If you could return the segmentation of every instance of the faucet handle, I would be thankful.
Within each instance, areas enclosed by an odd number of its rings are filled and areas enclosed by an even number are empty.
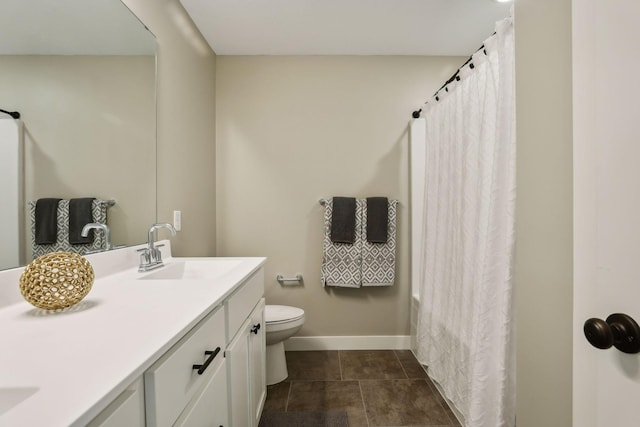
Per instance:
[[[156,247],[154,249],[151,254],[152,260],[153,261],[160,263],[162,263],[162,252]]]
[[[137,251],[141,251],[140,256],[140,264],[143,265],[143,264],[146,265],[150,264],[151,260],[151,256],[150,252],[146,249],[141,249]]]

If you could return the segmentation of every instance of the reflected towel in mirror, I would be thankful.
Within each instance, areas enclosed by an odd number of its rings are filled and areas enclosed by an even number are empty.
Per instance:
[[[34,232],[35,236],[35,243],[39,245],[50,244],[55,244],[57,240],[58,225],[57,222],[57,215],[58,205],[61,199],[57,198],[41,198],[36,201],[35,206],[35,228]]]

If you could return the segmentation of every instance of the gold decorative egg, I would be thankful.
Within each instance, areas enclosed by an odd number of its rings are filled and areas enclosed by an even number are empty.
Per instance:
[[[50,310],[60,309],[69,307],[81,301],[91,290],[95,278],[93,269],[89,261],[80,255],[69,252],[52,252],[39,257],[26,266],[20,278],[19,283],[20,290],[26,301],[39,308]]]

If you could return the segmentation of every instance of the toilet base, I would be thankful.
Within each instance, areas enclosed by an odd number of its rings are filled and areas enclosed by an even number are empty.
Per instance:
[[[272,385],[284,381],[288,376],[285,354],[284,345],[282,341],[266,346],[266,381],[267,385]]]

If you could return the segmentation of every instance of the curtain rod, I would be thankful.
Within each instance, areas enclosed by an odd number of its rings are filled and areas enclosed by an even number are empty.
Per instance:
[[[471,69],[474,69],[474,64],[471,62],[474,54],[482,50],[485,55],[487,54],[484,43],[454,72],[454,73],[450,78],[446,80],[444,84],[431,96],[439,102],[439,98],[437,95],[444,87],[447,92],[449,91],[445,87],[455,80],[457,81],[461,80],[459,74],[462,68],[463,68],[468,64]],[[412,117],[416,119],[420,117],[420,113],[422,112],[422,108],[421,108],[412,112]],[[489,38],[493,37],[496,33],[494,32]],[[427,101],[425,104],[429,102]]]
[[[20,113],[16,111],[12,112],[4,110],[5,109],[0,109],[0,112],[3,113],[10,115],[11,117],[15,119],[19,119],[20,117]]]

